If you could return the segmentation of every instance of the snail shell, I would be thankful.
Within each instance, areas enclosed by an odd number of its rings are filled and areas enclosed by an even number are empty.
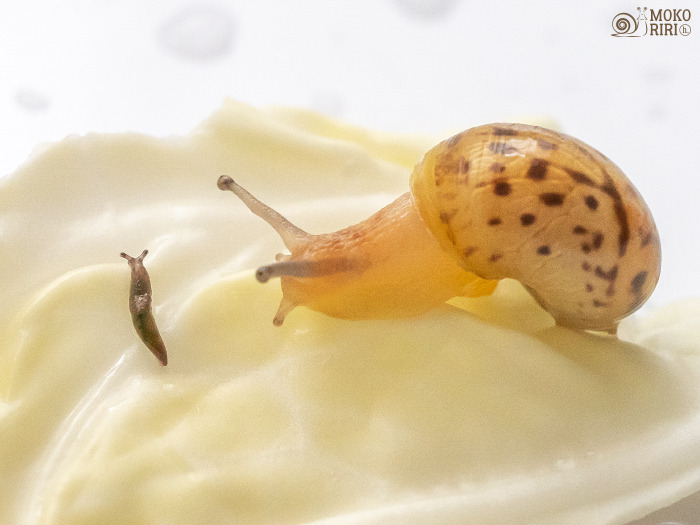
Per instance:
[[[275,228],[291,253],[278,255],[278,262],[257,269],[258,281],[281,276],[283,298],[274,321],[278,326],[295,306],[302,305],[332,316],[349,319],[383,318],[416,315],[458,295],[473,297],[490,294],[500,278],[518,279],[559,324],[584,329],[615,331],[619,320],[636,310],[649,296],[660,278],[660,245],[655,223],[641,196],[617,166],[598,151],[576,139],[544,128],[519,124],[493,124],[473,128],[445,140],[425,154],[411,175],[411,190],[361,223],[330,234],[310,235],[261,202],[224,174],[217,182],[220,189],[233,191],[249,208]]]
[[[611,36],[631,36],[638,30],[638,21],[631,14],[624,12],[617,14],[613,19],[612,24],[613,30],[616,32]]]
[[[613,329],[621,319],[638,309],[652,292],[659,278],[661,257],[658,233],[652,216],[642,197],[621,170],[605,156],[579,140],[544,128],[515,124],[496,124],[473,128],[444,141],[428,152],[415,169],[411,178],[412,195],[421,216],[446,251],[452,253],[462,267],[486,279],[514,278],[522,283],[560,325],[591,329]]]

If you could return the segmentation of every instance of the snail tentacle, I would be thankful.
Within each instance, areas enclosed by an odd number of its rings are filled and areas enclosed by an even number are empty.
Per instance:
[[[292,223],[278,212],[260,201],[233,180],[230,176],[223,175],[218,178],[217,184],[218,188],[223,191],[232,191],[250,210],[250,211],[261,218],[273,227],[280,236],[286,247],[291,251],[298,247],[300,243],[306,240],[310,235],[306,232]]]
[[[277,327],[282,325],[286,317],[296,306],[296,304],[289,300],[283,297],[280,303],[276,314],[273,319],[273,325]]]
[[[270,278],[287,276],[290,277],[305,278],[325,276],[350,270],[354,268],[354,264],[349,260],[345,258],[329,259],[319,261],[303,260],[286,260],[259,267],[256,272],[256,278],[259,282],[263,283],[267,282]]]

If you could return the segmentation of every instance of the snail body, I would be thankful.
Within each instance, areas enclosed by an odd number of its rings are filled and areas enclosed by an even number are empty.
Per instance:
[[[292,254],[278,254],[278,262],[258,269],[258,281],[281,276],[283,298],[274,321],[278,326],[295,306],[302,305],[331,316],[349,319],[401,317],[420,314],[455,296],[475,297],[492,293],[499,279],[512,278],[521,282],[558,324],[579,329],[615,331],[620,320],[640,307],[653,291],[660,274],[660,244],[654,220],[644,200],[620,169],[605,156],[577,139],[543,128],[519,124],[493,124],[471,128],[442,142],[426,153],[413,170],[410,181],[411,191],[359,224],[329,234],[309,235],[252,196],[227,176],[219,177],[218,188],[235,192],[251,210],[275,228]]]

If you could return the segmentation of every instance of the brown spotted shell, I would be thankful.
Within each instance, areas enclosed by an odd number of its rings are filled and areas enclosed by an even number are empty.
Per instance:
[[[443,141],[427,153],[411,175],[411,187],[414,201],[423,219],[444,248],[457,257],[462,267],[486,279],[514,278],[520,281],[560,325],[594,330],[614,330],[620,320],[640,307],[652,292],[659,278],[661,256],[658,234],[652,215],[640,194],[620,169],[600,152],[575,138],[540,127],[518,124],[493,124],[472,128]]]

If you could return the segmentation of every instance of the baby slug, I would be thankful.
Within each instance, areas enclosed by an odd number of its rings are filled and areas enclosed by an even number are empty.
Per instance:
[[[386,318],[417,315],[455,296],[475,297],[492,293],[499,279],[512,278],[521,282],[543,308],[551,314],[558,325],[579,329],[615,332],[619,321],[639,308],[651,294],[659,278],[661,257],[658,231],[645,201],[621,170],[604,155],[576,138],[537,126],[501,123],[474,127],[445,140],[426,153],[411,173],[410,192],[358,224],[333,233],[310,235],[261,202],[226,175],[219,177],[218,188],[234,192],[252,212],[265,220],[278,232],[291,254],[278,254],[277,262],[257,269],[258,281],[280,276],[283,298],[273,322],[279,326],[294,307],[301,305],[334,317],[349,319]]]
[[[166,349],[158,330],[151,308],[152,298],[152,292],[149,274],[143,264],[144,257],[148,254],[148,250],[144,250],[136,259],[123,252],[119,255],[126,259],[131,269],[131,280],[129,302],[129,308],[135,330],[144,343],[163,365],[167,365],[167,356]]]

